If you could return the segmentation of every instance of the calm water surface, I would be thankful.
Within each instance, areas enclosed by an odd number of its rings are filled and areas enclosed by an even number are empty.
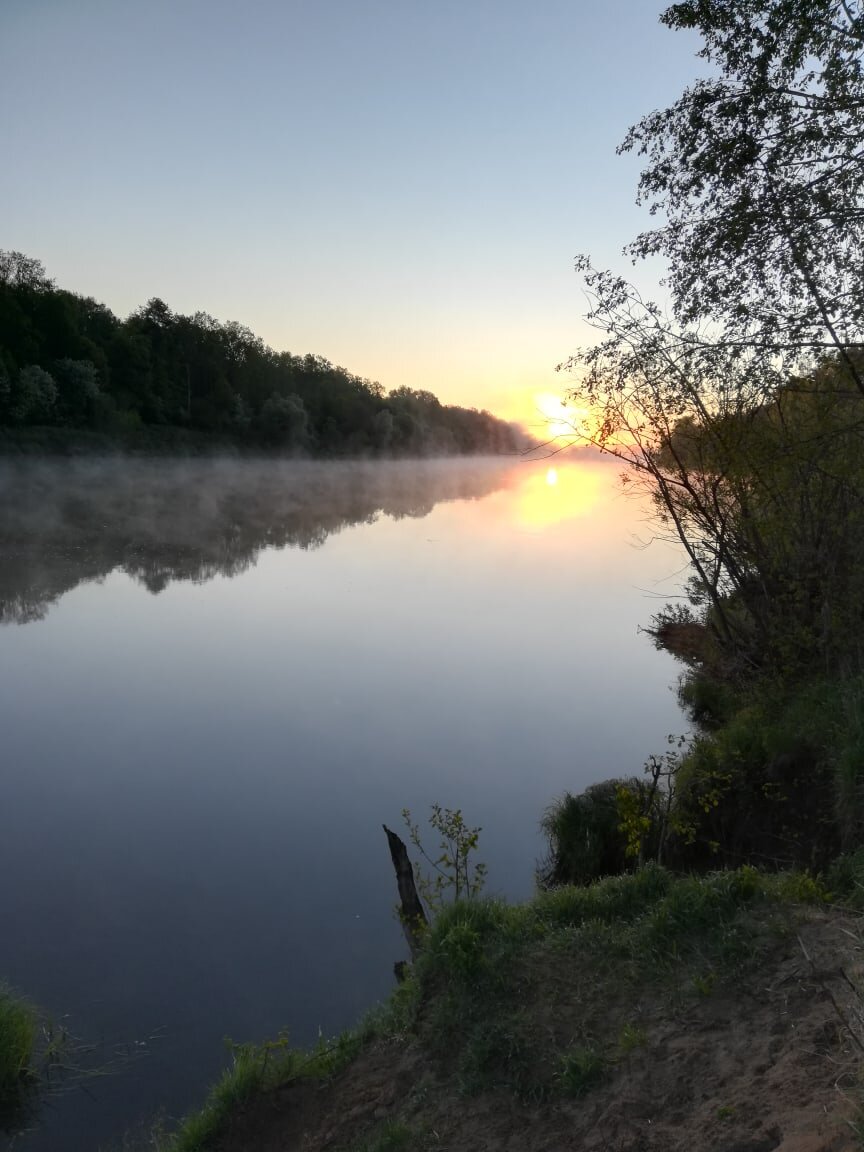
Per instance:
[[[259,1040],[284,1028],[299,1045],[346,1027],[389,992],[403,942],[392,912],[397,896],[381,822],[398,827],[403,806],[420,818],[436,800],[479,824],[491,891],[519,900],[532,892],[541,812],[555,796],[610,775],[633,772],[684,725],[674,699],[675,666],[637,632],[680,582],[681,554],[663,542],[640,547],[653,533],[638,502],[622,496],[614,464],[575,455],[538,464],[485,461],[415,464],[152,463],[0,466],[0,722],[3,734],[0,974],[44,1007],[87,1047],[79,1061],[109,1075],[66,1080],[41,1110],[39,1128],[12,1141],[23,1152],[119,1148],[125,1130],[147,1125],[157,1110],[172,1119],[197,1104],[227,1059],[223,1039]]]

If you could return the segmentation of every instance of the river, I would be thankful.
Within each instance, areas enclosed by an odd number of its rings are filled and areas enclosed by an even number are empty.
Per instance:
[[[405,806],[422,823],[432,803],[462,809],[468,823],[482,826],[479,855],[488,865],[487,891],[517,900],[530,895],[543,846],[537,822],[554,797],[608,776],[633,773],[685,725],[675,701],[676,666],[638,632],[682,581],[682,552],[654,535],[646,504],[622,491],[616,466],[586,452],[539,462],[488,460],[414,463],[128,462],[0,464],[0,722],[3,734],[0,975],[44,1008],[67,1034],[61,1070],[30,1131],[11,1140],[19,1152],[119,1149],[125,1131],[145,1132],[158,1111],[168,1123],[198,1103],[229,1057],[223,1039],[259,1040],[283,1030],[299,1045],[351,1025],[393,987],[392,964],[406,953],[394,912],[396,890],[381,822],[398,829]]]

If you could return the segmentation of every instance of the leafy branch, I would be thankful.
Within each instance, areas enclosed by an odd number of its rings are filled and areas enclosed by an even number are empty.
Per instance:
[[[427,867],[416,863],[417,885],[421,896],[433,914],[439,912],[448,902],[474,898],[483,890],[487,873],[486,864],[472,860],[472,855],[477,849],[481,827],[470,828],[466,824],[460,809],[443,808],[440,804],[432,804],[428,823],[440,837],[437,855],[433,856],[428,853],[422,842],[419,825],[413,822],[410,809],[403,809],[402,816],[412,844],[419,853]]]

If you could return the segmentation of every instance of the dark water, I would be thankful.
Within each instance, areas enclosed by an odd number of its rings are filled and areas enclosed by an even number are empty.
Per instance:
[[[636,631],[676,588],[682,558],[669,545],[635,546],[651,533],[637,502],[621,497],[614,465],[573,457],[564,465],[489,462],[344,465],[168,463],[0,467],[0,722],[3,734],[0,974],[48,1010],[83,1046],[75,1060],[106,1075],[66,1078],[40,1112],[38,1129],[13,1141],[24,1152],[119,1148],[125,1131],[194,1107],[227,1060],[223,1038],[262,1039],[284,1028],[301,1045],[348,1026],[391,989],[392,962],[404,954],[382,821],[398,828],[403,806],[421,818],[434,800],[480,824],[490,891],[521,899],[532,891],[540,814],[555,795],[612,774],[634,771],[682,725],[672,690],[675,666]]]

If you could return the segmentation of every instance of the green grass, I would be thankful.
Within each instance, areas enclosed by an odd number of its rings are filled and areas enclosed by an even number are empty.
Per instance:
[[[369,1023],[357,1030],[346,1032],[330,1043],[322,1042],[310,1051],[289,1047],[287,1035],[281,1034],[276,1040],[258,1044],[231,1045],[232,1062],[211,1090],[202,1108],[185,1119],[178,1130],[169,1136],[157,1137],[159,1152],[203,1152],[226,1125],[232,1114],[258,1094],[303,1077],[324,1080],[334,1075],[353,1060],[373,1033],[373,1025]]]
[[[373,1038],[419,1046],[430,1068],[464,1094],[503,1090],[532,1104],[557,1094],[580,1098],[612,1074],[624,1058],[648,1042],[647,1020],[632,1016],[633,993],[663,1007],[708,996],[751,971],[795,922],[794,903],[820,900],[825,892],[806,874],[765,875],[747,867],[697,878],[677,877],[651,864],[634,874],[604,880],[590,886],[546,892],[519,906],[492,899],[474,900],[446,907],[431,925],[422,953],[405,981],[359,1030],[306,1053],[290,1049],[284,1037],[268,1045],[234,1047],[232,1065],[212,1091],[202,1111],[190,1117],[162,1149],[166,1152],[203,1152],[238,1107],[269,1088],[300,1077],[326,1079],[353,1061]],[[350,1152],[395,1152],[418,1144],[411,1115],[397,1116]]]
[[[627,1021],[623,1026],[618,1037],[618,1045],[619,1051],[622,1056],[626,1056],[635,1050],[644,1046],[647,1042],[647,1035],[644,1029]]]
[[[406,1152],[417,1148],[420,1140],[418,1134],[411,1128],[396,1121],[391,1121],[386,1123],[370,1137],[366,1139],[360,1144],[352,1145],[350,1152]]]
[[[0,986],[0,1127],[20,1111],[28,1090],[32,1083],[33,1071],[32,1065],[38,1030],[38,1017],[36,1012],[29,1004],[6,987]]]
[[[751,968],[789,927],[788,903],[820,900],[824,891],[803,873],[768,877],[749,867],[698,878],[677,878],[653,865],[634,874],[607,879],[592,885],[543,893],[524,905],[510,906],[491,899],[450,906],[434,923],[409,981],[394,995],[384,1027],[417,1038],[432,1058],[454,1075],[463,1092],[474,1092],[505,1087],[521,1098],[536,1100],[557,1090],[577,1094],[588,1090],[600,1068],[607,1068],[645,1041],[645,1032],[616,1017],[628,990],[660,984],[676,990],[683,981],[694,996],[707,994]],[[585,1004],[584,1019],[573,1022],[570,1035],[555,1013],[556,997],[568,1004],[575,997]],[[594,1043],[593,1034],[604,1036],[603,1044]]]
[[[573,1097],[579,1097],[585,1094],[602,1079],[607,1069],[606,1061],[594,1047],[583,1045],[577,1045],[562,1055],[557,1076],[558,1085],[562,1094]]]

